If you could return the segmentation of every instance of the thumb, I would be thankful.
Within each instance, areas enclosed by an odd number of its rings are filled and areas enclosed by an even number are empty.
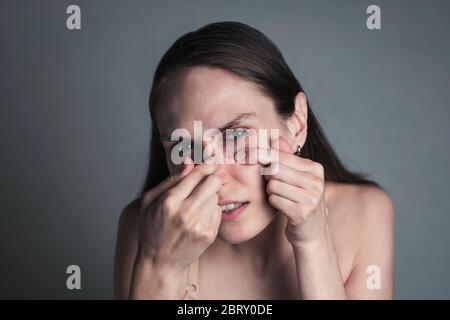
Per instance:
[[[180,181],[184,177],[187,175],[194,169],[195,165],[191,158],[187,157],[184,162],[182,170],[170,175],[161,182],[158,185],[146,192],[142,200],[141,210],[143,208],[145,209],[163,193],[168,189]]]

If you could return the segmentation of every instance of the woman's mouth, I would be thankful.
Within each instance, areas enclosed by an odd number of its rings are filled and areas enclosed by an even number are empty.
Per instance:
[[[219,206],[222,210],[222,221],[230,221],[234,220],[239,216],[240,216],[247,206],[249,202],[232,202]]]

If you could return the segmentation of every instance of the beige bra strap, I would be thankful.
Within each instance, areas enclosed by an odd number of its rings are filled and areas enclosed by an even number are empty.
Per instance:
[[[183,300],[196,300],[197,298],[198,284],[198,276],[199,262],[199,258],[198,258],[189,266],[188,275],[188,280],[186,288],[186,292],[183,298]]]

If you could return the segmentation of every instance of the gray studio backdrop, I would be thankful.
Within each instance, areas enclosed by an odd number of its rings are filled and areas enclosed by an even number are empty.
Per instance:
[[[210,1],[47,1],[1,1],[0,20],[1,47],[0,54],[0,137],[1,145],[0,168],[0,298],[112,298],[112,264],[117,222],[121,210],[137,193],[143,181],[147,163],[150,128],[147,100],[154,70],[161,56],[177,37],[210,22],[228,20],[241,21],[260,29],[277,43],[289,64],[301,82],[327,135],[343,160],[353,169],[366,172],[387,189],[396,204],[396,298],[450,298],[450,249],[449,137],[450,1]],[[82,275],[81,290],[67,290],[66,285],[66,267],[72,264],[80,265]],[[66,26],[66,9],[72,3],[81,7],[81,30],[68,30]],[[381,7],[381,30],[368,30],[366,9],[372,3]]]

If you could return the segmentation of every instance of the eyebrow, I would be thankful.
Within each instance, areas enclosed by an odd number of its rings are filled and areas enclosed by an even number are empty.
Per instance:
[[[254,112],[251,112],[247,113],[240,113],[237,117],[223,125],[222,127],[218,128],[218,130],[222,132],[241,123],[242,122],[251,118],[256,118],[256,113]],[[163,135],[162,137],[161,135],[161,140],[171,141],[171,136],[167,135]]]
[[[248,119],[250,118],[254,118],[256,117],[256,113],[254,112],[250,112],[252,113],[241,113],[234,119],[226,123],[225,125],[218,129],[219,130],[222,132],[227,129],[232,127],[235,126],[243,121]]]

